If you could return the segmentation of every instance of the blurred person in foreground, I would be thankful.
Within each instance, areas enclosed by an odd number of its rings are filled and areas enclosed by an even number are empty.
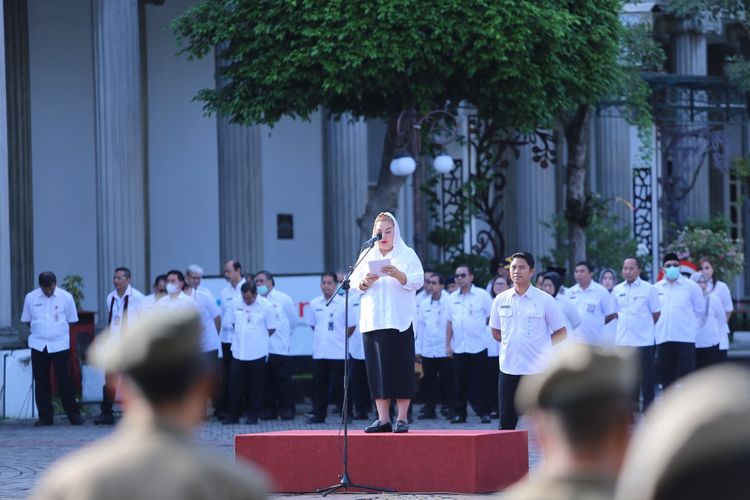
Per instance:
[[[122,373],[123,403],[126,408],[125,416],[114,433],[78,451],[54,464],[40,481],[30,499],[158,499],[162,500],[203,499],[260,499],[265,497],[266,483],[261,474],[248,466],[241,466],[204,452],[190,444],[190,433],[203,419],[206,401],[214,384],[212,369],[201,351],[202,325],[199,313],[190,308],[149,313],[133,322],[117,336],[107,331],[92,348],[91,360],[108,373]]]
[[[544,464],[529,480],[520,482],[509,489],[503,497],[510,500],[553,499],[611,499],[614,494],[617,478],[626,454],[632,421],[631,398],[637,383],[637,362],[631,350],[611,351],[594,346],[574,343],[565,346],[554,355],[548,369],[542,374],[524,377],[521,381],[517,395],[517,404],[522,411],[531,410],[544,452]]]
[[[661,400],[655,403],[634,435],[623,469],[615,498],[619,500],[690,500],[707,499],[738,500],[748,498],[748,472],[750,465],[750,371],[738,365],[722,364],[696,372],[682,379],[681,386],[667,390]]]

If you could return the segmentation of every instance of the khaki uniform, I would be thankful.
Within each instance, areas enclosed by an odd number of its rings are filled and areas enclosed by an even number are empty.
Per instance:
[[[189,434],[165,422],[158,422],[152,417],[128,413],[114,434],[75,453],[53,465],[37,486],[29,499],[90,500],[133,500],[238,499],[249,500],[265,498],[266,482],[258,471],[247,466],[232,463],[222,457],[204,452],[191,444]]]
[[[554,476],[542,471],[532,477],[530,481],[525,481],[518,483],[503,493],[501,497],[504,500],[608,500],[613,499],[615,486],[614,481],[610,478],[580,474],[572,474],[565,476]]]

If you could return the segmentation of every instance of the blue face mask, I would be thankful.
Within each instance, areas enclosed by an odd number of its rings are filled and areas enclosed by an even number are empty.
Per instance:
[[[678,279],[680,275],[680,272],[679,267],[670,267],[665,269],[665,275],[667,279],[673,281]]]
[[[345,291],[342,286],[342,288],[339,288],[337,293],[340,297],[341,296],[345,295]]]
[[[266,284],[257,287],[257,292],[262,295],[264,296],[268,294],[269,290]]]

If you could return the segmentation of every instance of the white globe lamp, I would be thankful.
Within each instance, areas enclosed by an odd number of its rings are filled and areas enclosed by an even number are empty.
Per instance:
[[[434,159],[433,164],[436,171],[441,174],[445,174],[451,172],[455,168],[455,164],[452,157],[446,153],[441,153]]]
[[[396,156],[391,162],[390,165],[390,170],[393,175],[400,176],[406,176],[410,175],[415,171],[416,167],[416,162],[411,156],[407,155]]]

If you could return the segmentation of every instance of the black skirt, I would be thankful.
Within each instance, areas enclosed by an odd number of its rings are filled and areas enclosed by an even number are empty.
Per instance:
[[[414,373],[415,352],[414,327],[410,325],[408,329],[402,332],[395,329],[386,329],[363,332],[366,369],[372,397],[376,399],[412,399],[415,393],[416,385]]]

